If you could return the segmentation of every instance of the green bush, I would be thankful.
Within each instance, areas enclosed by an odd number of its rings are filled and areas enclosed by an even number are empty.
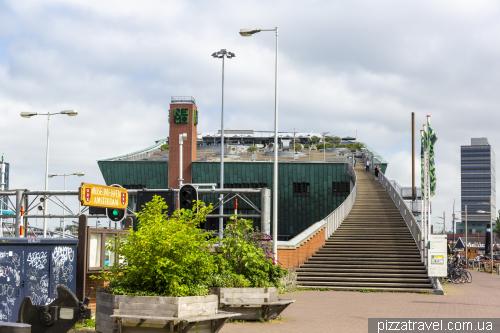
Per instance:
[[[224,231],[224,236],[221,247],[219,248],[220,256],[216,261],[218,262],[219,271],[218,276],[227,276],[230,274],[241,275],[250,283],[249,287],[265,287],[280,286],[279,279],[283,277],[287,272],[281,265],[272,259],[272,255],[261,247],[261,241],[264,239],[270,239],[269,235],[254,231],[251,220],[239,219],[235,216],[232,216]],[[233,277],[234,280],[241,279],[241,283],[245,280],[238,278]]]
[[[296,144],[293,146],[294,150],[295,151],[300,152],[302,149],[302,145],[300,144]]]
[[[257,151],[258,149],[258,147],[256,146],[250,146],[247,148],[247,152],[248,152],[252,153]]]
[[[316,147],[318,149],[323,149],[324,145],[325,144],[317,144]],[[333,144],[328,144],[327,142],[326,147],[327,148],[332,148],[334,147]]]
[[[208,294],[209,277],[216,271],[214,260],[208,249],[214,244],[210,238],[211,234],[205,232],[199,228],[200,223],[206,220],[206,216],[211,210],[211,206],[207,207],[200,201],[197,202],[198,211],[177,210],[170,219],[165,213],[167,206],[162,198],[155,196],[153,200],[146,204],[142,212],[137,214],[139,223],[137,232],[132,230],[128,235],[113,240],[106,246],[106,250],[115,252],[118,257],[123,258],[123,262],[114,264],[109,271],[103,271],[102,279],[109,279],[109,287],[107,291],[116,294],[154,296],[200,296]]]
[[[160,150],[162,151],[169,150],[169,145],[167,144],[162,144],[164,145],[160,146]]]
[[[311,146],[308,144],[304,144],[304,148],[307,149]]]

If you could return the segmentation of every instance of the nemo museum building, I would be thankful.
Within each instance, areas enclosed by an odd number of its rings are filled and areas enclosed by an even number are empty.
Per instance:
[[[209,139],[212,145],[203,144],[205,139],[197,130],[199,116],[195,100],[191,97],[172,97],[169,114],[169,138],[156,141],[154,145],[139,151],[98,161],[98,166],[107,185],[118,184],[128,189],[178,189],[180,174],[180,156],[182,156],[182,178],[184,184],[214,184],[220,188],[220,170],[221,148],[220,132]],[[279,188],[278,195],[278,240],[287,240],[292,238],[331,213],[346,199],[354,185],[353,181],[347,172],[347,164],[357,159],[359,164],[368,153],[385,174],[387,162],[370,148],[366,146],[361,151],[353,152],[343,148],[330,148],[326,152],[306,149],[296,153],[292,150],[287,150],[293,140],[297,143],[305,143],[304,134],[300,139],[287,133],[279,136],[278,179]],[[224,188],[269,188],[273,194],[273,147],[262,139],[257,152],[248,153],[246,150],[252,141],[252,131],[232,131],[224,135]],[[256,214],[255,209],[247,203],[238,200],[238,214]],[[207,204],[219,202],[218,194],[203,194],[198,198]],[[204,226],[206,230],[217,230],[218,218],[209,218]],[[224,214],[234,214],[234,200],[224,204]],[[260,210],[261,196],[249,197],[254,204]],[[187,137],[182,143],[182,155],[180,151],[179,136],[185,133]],[[255,226],[260,226],[260,219],[254,219]]]

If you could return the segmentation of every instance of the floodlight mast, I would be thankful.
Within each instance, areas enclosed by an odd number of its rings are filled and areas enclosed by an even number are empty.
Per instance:
[[[223,189],[224,187],[224,74],[225,58],[231,59],[231,58],[235,57],[235,53],[229,52],[225,49],[221,49],[220,51],[214,52],[211,56],[214,58],[222,58],[222,95],[221,118],[221,148],[220,171],[220,188]],[[219,219],[219,241],[222,245],[223,233],[223,219],[221,216]],[[219,213],[222,217],[223,213],[223,199],[224,195],[222,193],[219,198],[220,202]]]
[[[49,113],[25,112],[21,112],[21,117],[27,118],[31,118],[32,116],[43,115],[47,115],[47,135],[46,158],[46,162],[45,183],[45,191],[49,190],[48,189],[48,180],[49,176],[48,172],[49,152],[49,134],[50,116],[53,115],[64,114],[70,116],[77,116],[78,112],[75,110],[64,110],[59,112],[53,113],[47,112]],[[47,217],[46,219],[47,211],[47,200],[44,200],[44,209],[43,213],[44,217],[43,228],[43,238],[46,238],[47,230]]]

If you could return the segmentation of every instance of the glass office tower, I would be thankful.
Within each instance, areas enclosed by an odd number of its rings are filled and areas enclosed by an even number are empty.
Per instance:
[[[467,205],[467,225],[468,233],[477,233],[484,234],[486,229],[486,224],[490,223],[490,197],[491,199],[491,205],[492,221],[496,220],[496,189],[495,166],[495,154],[487,139],[488,138],[471,138],[471,146],[461,146],[461,200],[462,222],[457,224],[457,233],[464,233],[465,229],[465,213],[465,205]],[[484,213],[478,213],[478,211],[484,211]]]

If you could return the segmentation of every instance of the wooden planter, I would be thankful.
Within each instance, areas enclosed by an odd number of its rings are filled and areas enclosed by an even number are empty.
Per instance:
[[[266,320],[274,319],[290,304],[294,302],[294,300],[279,300],[279,291],[277,287],[256,288],[226,288],[212,287],[211,292],[219,296],[219,309],[230,312],[242,314],[236,319],[249,320],[257,320],[262,319]]]
[[[142,317],[149,316],[171,318],[179,318],[179,322],[175,323],[175,329],[178,330],[178,324],[186,318],[217,315],[218,311],[218,299],[217,295],[200,296],[190,297],[173,297],[139,296],[135,297],[98,292],[96,303],[96,331],[104,333],[119,333],[119,326],[116,319],[110,316],[115,315],[124,315],[125,317],[120,320],[121,332],[138,332],[143,331],[164,333],[169,331],[168,324],[173,320],[146,319],[148,320],[140,319]],[[193,327],[185,332],[212,332],[211,328],[214,324],[211,320],[197,322]],[[127,316],[134,316],[128,319]]]

